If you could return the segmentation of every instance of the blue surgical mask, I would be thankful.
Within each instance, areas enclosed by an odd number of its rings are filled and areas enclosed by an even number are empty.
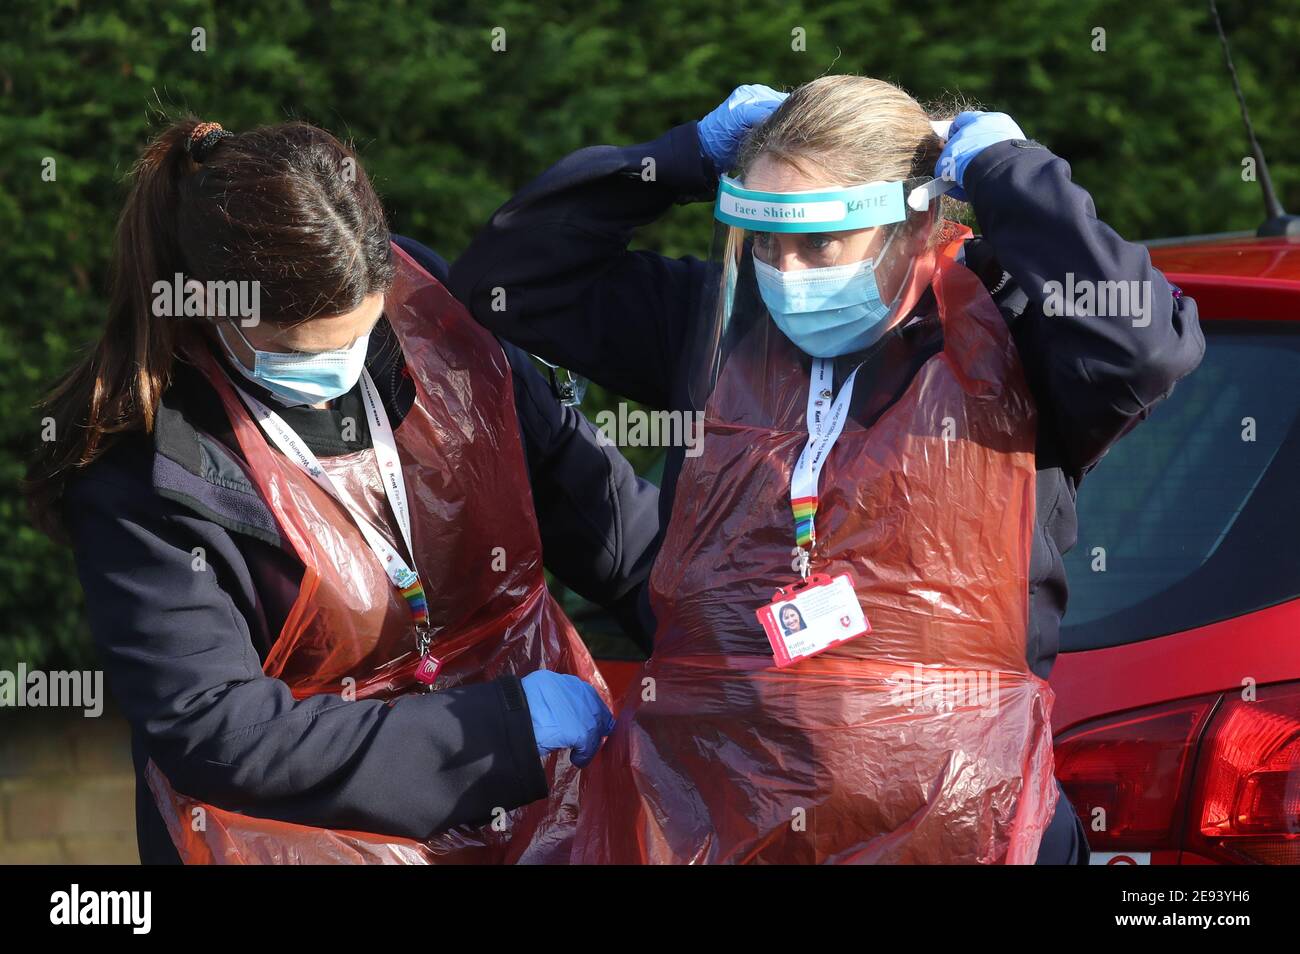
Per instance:
[[[876,278],[874,262],[883,257],[884,249],[875,258],[840,266],[783,271],[754,258],[756,280],[761,297],[777,326],[796,346],[813,357],[831,358],[865,349],[880,339],[888,329],[887,319],[892,315],[893,305],[882,300]]]
[[[249,380],[259,385],[288,406],[310,405],[333,400],[349,392],[361,377],[368,349],[369,332],[346,348],[316,353],[290,352],[286,353],[258,351],[233,322],[235,330],[256,356],[251,372],[231,350],[220,327],[218,333],[235,369]]]

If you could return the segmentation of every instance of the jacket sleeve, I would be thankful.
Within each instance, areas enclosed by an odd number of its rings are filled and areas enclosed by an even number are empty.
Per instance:
[[[587,599],[610,610],[643,648],[650,646],[655,623],[642,596],[661,540],[658,487],[640,478],[612,442],[603,441],[594,427],[576,408],[562,405],[528,355],[510,344],[503,345],[512,368],[518,414],[543,547],[545,565],[563,583]]]
[[[1117,439],[1148,415],[1151,408],[1170,392],[1176,382],[1199,365],[1205,346],[1194,302],[1177,291],[1152,264],[1146,248],[1123,239],[1098,218],[1089,193],[1072,183],[1068,164],[1035,142],[1011,141],[988,147],[971,162],[963,183],[983,233],[1001,265],[1023,292],[1023,311],[1011,327],[1039,407],[1041,427],[1050,427],[1069,468],[1078,474],[1090,468]],[[1099,304],[1103,299],[1122,303],[1128,295],[1128,306],[1121,315]],[[1070,295],[1070,290],[1090,289],[1094,303]]]
[[[642,594],[661,539],[657,487],[639,477],[615,446],[602,442],[593,426],[576,408],[563,406],[526,352],[505,342],[501,343],[511,366],[516,409],[543,547],[544,564],[562,583],[592,602],[609,609],[640,645],[648,647],[655,625]],[[445,260],[422,243],[400,236],[393,239],[437,279],[446,281]]]
[[[324,694],[296,700],[285,683],[264,674],[239,605],[254,592],[244,559],[223,529],[154,494],[146,484],[100,464],[70,491],[66,511],[93,636],[112,691],[155,761],[177,790],[231,810],[307,825],[351,829],[423,839],[456,824],[487,820],[495,808],[511,809],[545,796],[547,788],[522,687],[514,677],[395,700],[349,701]]]
[[[627,147],[599,146],[577,151],[556,164],[499,209],[451,269],[449,287],[482,324],[524,349],[581,374],[619,394],[659,409],[670,405],[670,389],[692,318],[701,306],[707,265],[694,258],[672,259],[650,252],[627,250],[635,229],[662,216],[673,204],[710,195],[716,181],[701,154],[695,122],[677,127],[653,142]]]

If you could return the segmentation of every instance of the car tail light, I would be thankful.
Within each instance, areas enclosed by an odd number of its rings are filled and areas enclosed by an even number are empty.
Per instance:
[[[1061,736],[1056,743],[1056,774],[1089,833],[1092,850],[1105,851],[1177,849],[1181,836],[1180,830],[1198,737],[1220,697],[1215,695],[1128,712],[1096,721]]]
[[[1151,851],[1160,857],[1190,862],[1300,864],[1300,684],[1288,683],[1260,688],[1254,701],[1245,701],[1237,694],[1215,694],[1129,711],[1085,724],[1062,735],[1056,742],[1057,775],[1086,826],[1093,851]]]
[[[1188,850],[1219,860],[1291,864],[1300,863],[1300,685],[1290,684],[1261,688],[1255,701],[1244,701],[1237,695],[1228,695],[1208,729],[1198,761],[1198,770],[1189,820]]]

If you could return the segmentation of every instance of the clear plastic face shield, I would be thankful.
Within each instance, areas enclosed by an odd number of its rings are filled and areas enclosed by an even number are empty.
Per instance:
[[[954,183],[929,177],[785,192],[765,191],[723,176],[715,205],[716,223],[712,263],[719,280],[713,300],[705,303],[701,324],[701,364],[691,386],[696,407],[703,407],[732,357],[744,353],[746,387],[779,386],[779,380],[815,358],[837,358],[866,353],[901,322],[902,312],[913,305],[929,276],[918,274],[916,265],[931,243],[939,217],[939,199]]]

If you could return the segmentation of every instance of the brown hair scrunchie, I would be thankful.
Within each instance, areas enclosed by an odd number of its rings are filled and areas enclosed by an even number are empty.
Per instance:
[[[219,122],[200,122],[193,130],[186,145],[186,149],[195,163],[202,164],[219,141],[234,134],[224,129]]]

